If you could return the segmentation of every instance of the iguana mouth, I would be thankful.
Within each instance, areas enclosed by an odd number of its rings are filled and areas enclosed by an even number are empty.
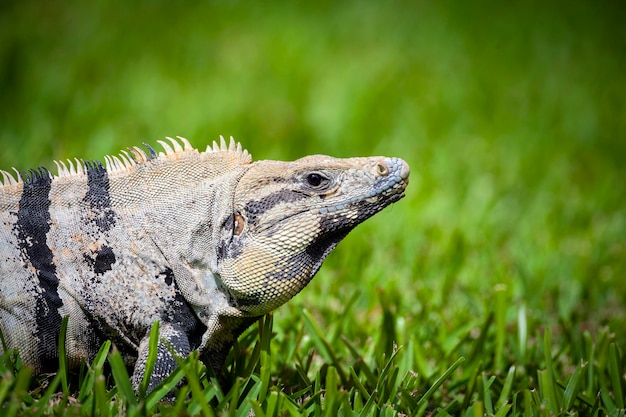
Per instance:
[[[409,182],[401,179],[400,181],[390,186],[382,188],[364,197],[354,197],[344,202],[335,204],[331,206],[318,207],[310,209],[315,213],[326,214],[335,213],[350,207],[354,204],[366,204],[379,207],[379,211],[391,204],[395,203],[405,196],[404,191]]]

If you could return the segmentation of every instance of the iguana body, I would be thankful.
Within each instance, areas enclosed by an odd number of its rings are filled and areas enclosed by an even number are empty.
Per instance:
[[[18,348],[23,361],[38,371],[57,369],[58,338],[62,317],[69,315],[66,349],[71,363],[92,359],[103,340],[112,340],[134,368],[133,381],[136,386],[143,376],[151,325],[159,320],[161,341],[151,387],[172,371],[176,363],[166,345],[170,344],[182,357],[197,348],[217,372],[234,340],[251,322],[286,302],[303,288],[316,273],[325,257],[353,227],[402,197],[408,181],[409,167],[402,159],[380,157],[339,159],[315,155],[290,162],[268,161],[252,162],[250,155],[231,139],[229,147],[224,140],[203,152],[196,151],[184,138],[161,143],[166,151],[157,154],[150,146],[148,154],[136,146],[118,157],[106,157],[106,167],[97,162],[58,163],[60,173],[55,177],[43,168],[20,174],[18,180],[2,170],[4,186],[0,180],[0,328],[9,349]]]

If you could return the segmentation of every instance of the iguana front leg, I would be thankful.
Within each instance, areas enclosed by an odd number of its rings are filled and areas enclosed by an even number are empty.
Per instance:
[[[165,323],[161,323],[159,329],[157,355],[156,362],[150,377],[146,392],[151,392],[161,381],[167,377],[174,371],[178,364],[176,357],[184,358],[191,353],[191,349],[188,336],[180,325]],[[136,392],[138,392],[145,372],[150,348],[150,331],[141,341],[138,352],[138,358],[135,365],[132,377],[132,385]]]
[[[184,329],[179,324],[161,323],[159,329],[156,363],[150,377],[146,392],[151,392],[162,380],[166,378],[175,370],[178,365],[176,358],[186,358],[192,351],[188,336]],[[215,374],[219,374],[229,349],[243,331],[260,318],[258,317],[235,317],[221,316],[216,321],[217,325],[212,335],[212,343],[203,353],[203,359],[207,366],[211,366]],[[134,390],[138,392],[145,372],[150,348],[150,332],[141,340],[138,351],[138,358],[135,364],[132,377],[132,383]]]

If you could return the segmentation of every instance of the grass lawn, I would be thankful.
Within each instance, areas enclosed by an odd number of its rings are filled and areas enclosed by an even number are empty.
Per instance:
[[[117,350],[106,344],[92,365],[70,379],[64,371],[34,378],[11,354],[0,359],[0,415],[187,415],[272,416],[276,415],[477,416],[624,415],[626,391],[626,149],[626,9],[621,2],[511,2],[446,0],[385,3],[368,1],[262,4],[225,1],[176,5],[165,2],[4,2],[0,8],[0,168],[28,169],[72,157],[103,160],[104,155],[167,136],[183,135],[201,149],[221,134],[234,136],[258,159],[294,159],[314,152],[344,157],[380,154],[406,158],[412,170],[407,197],[357,228],[334,250],[312,283],[298,296],[244,333],[230,355],[222,388],[193,355],[161,390],[135,398]],[[173,404],[158,403],[159,398],[185,374],[188,381]]]

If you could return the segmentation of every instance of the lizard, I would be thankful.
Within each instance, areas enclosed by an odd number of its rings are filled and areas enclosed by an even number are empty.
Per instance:
[[[13,173],[0,170],[0,331],[3,336],[1,350],[17,350],[23,362],[37,373],[55,371],[58,367],[58,339],[63,316],[69,316],[64,344],[70,368],[93,359],[103,341],[110,340],[119,350],[132,373],[133,387],[137,390],[146,370],[150,329],[155,322],[160,323],[157,359],[147,387],[151,390],[177,367],[176,356],[184,357],[197,349],[203,361],[217,374],[237,337],[260,317],[272,311],[301,291],[318,271],[325,258],[354,227],[404,196],[411,169],[401,158],[381,157],[336,158],[316,154],[288,162],[269,160],[252,161],[251,155],[235,139],[215,141],[204,151],[197,150],[184,137],[157,141],[164,149],[158,152],[150,145],[131,147],[115,156],[106,156],[103,162],[78,160],[56,161],[57,176],[44,167]]]

